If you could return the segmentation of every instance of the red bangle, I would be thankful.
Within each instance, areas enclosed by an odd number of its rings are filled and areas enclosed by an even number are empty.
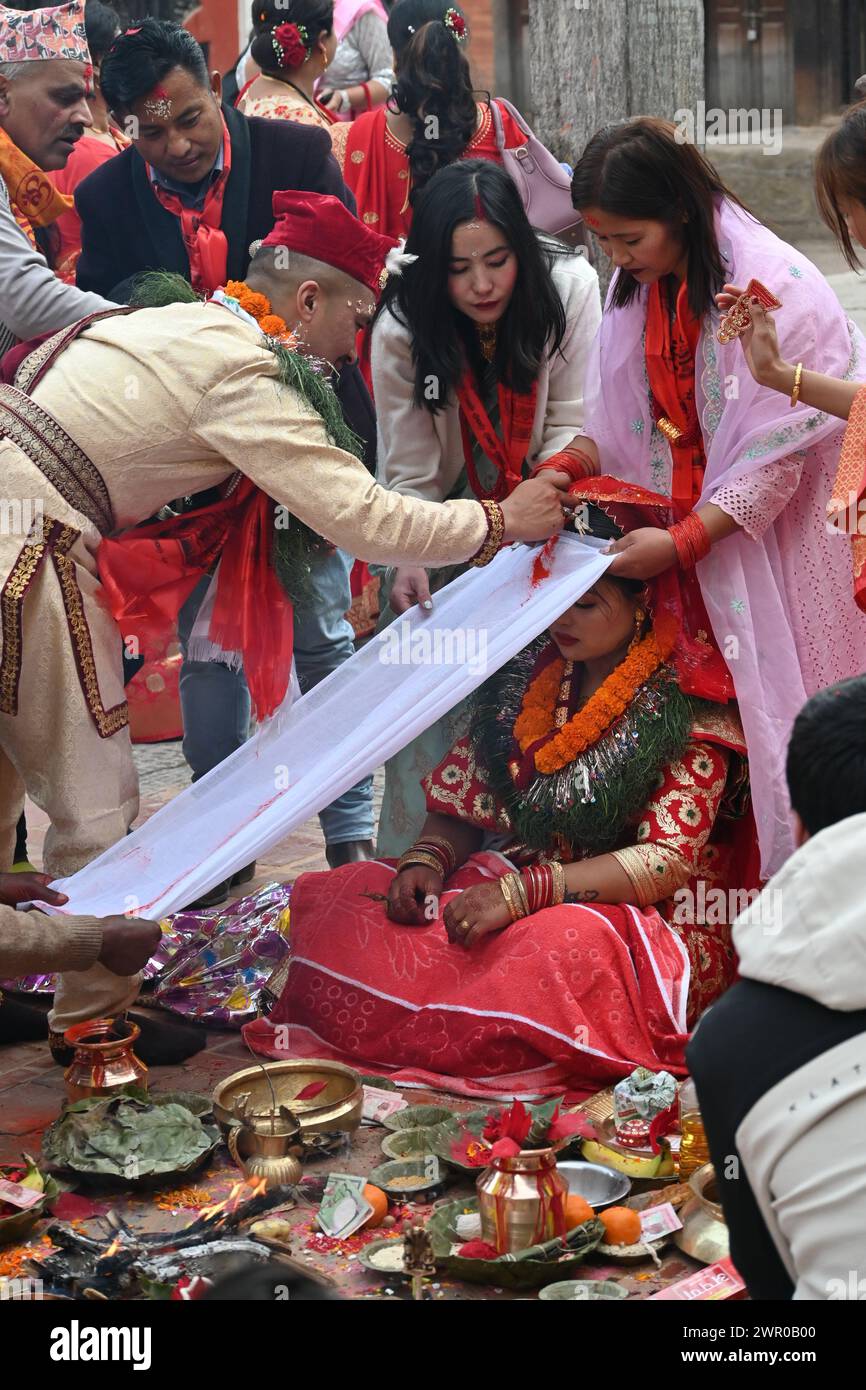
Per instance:
[[[366,105],[366,111],[371,111],[373,105],[370,90],[370,86],[369,82],[363,82],[361,85],[364,93]]]
[[[683,570],[692,568],[710,552],[712,541],[707,528],[698,514],[693,512],[680,521],[667,528],[674,542],[679,566]]]
[[[572,482],[577,482],[596,474],[596,465],[589,455],[582,450],[568,449],[553,455],[534,468],[534,476],[545,470],[564,472],[569,476]]]
[[[553,905],[554,897],[554,881],[553,872],[548,864],[536,864],[522,870],[521,875],[525,886],[530,915]]]

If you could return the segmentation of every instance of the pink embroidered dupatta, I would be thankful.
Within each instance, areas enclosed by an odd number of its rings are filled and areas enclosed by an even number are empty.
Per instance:
[[[843,429],[841,421],[802,405],[791,411],[786,397],[758,386],[749,373],[739,341],[721,347],[715,336],[718,314],[705,315],[696,355],[696,399],[707,459],[701,505],[725,488],[782,461],[800,471],[797,489],[774,517],[765,491],[753,526],[757,539],[744,530],[716,545],[697,568],[703,596],[716,639],[732,671],[749,750],[751,781],[765,877],[776,871],[793,850],[793,830],[785,780],[786,746],[793,721],[808,696],[821,687],[866,669],[866,616],[857,609],[852,593],[850,539],[827,528],[826,510],[839,457]],[[736,206],[723,200],[717,212],[716,228],[729,282],[745,284],[753,275],[777,293],[784,305],[775,316],[784,356],[815,370],[850,379],[866,379],[866,342],[813,264]],[[671,449],[652,421],[644,353],[647,290],[642,288],[629,307],[616,310],[608,301],[588,372],[586,432],[598,444],[602,471],[670,496]]]

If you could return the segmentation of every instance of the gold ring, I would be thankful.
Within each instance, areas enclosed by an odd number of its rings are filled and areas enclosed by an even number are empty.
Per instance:
[[[468,919],[462,919],[458,924],[458,930],[465,933],[470,929],[470,924]]]

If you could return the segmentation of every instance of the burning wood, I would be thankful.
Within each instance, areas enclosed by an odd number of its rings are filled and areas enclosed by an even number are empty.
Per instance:
[[[242,1224],[286,1202],[290,1189],[276,1187],[269,1191],[264,1178],[252,1183],[236,1182],[225,1199],[204,1209],[196,1220],[177,1232],[137,1233],[119,1218],[108,1219],[113,1233],[108,1244],[86,1236],[64,1223],[53,1222],[45,1233],[60,1251],[40,1263],[40,1274],[47,1283],[80,1296],[130,1294],[142,1278],[159,1279],[183,1273],[186,1262],[194,1268],[212,1255],[242,1253],[258,1259],[271,1257],[257,1242],[241,1237],[225,1239]],[[177,1252],[185,1252],[178,1261],[173,1258]]]

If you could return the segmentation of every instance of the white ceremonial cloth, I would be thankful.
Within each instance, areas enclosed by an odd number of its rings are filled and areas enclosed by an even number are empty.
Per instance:
[[[432,613],[414,606],[303,697],[285,703],[240,749],[169,802],[140,827],[72,876],[52,884],[70,897],[64,912],[97,916],[125,913],[153,918],[177,911],[261,855],[371,772],[452,708],[530,642],[596,582],[612,560],[601,552],[604,542],[563,534],[553,549],[550,577],[532,589],[532,565],[540,547],[517,545],[505,549],[485,568],[468,570],[436,594]]]

